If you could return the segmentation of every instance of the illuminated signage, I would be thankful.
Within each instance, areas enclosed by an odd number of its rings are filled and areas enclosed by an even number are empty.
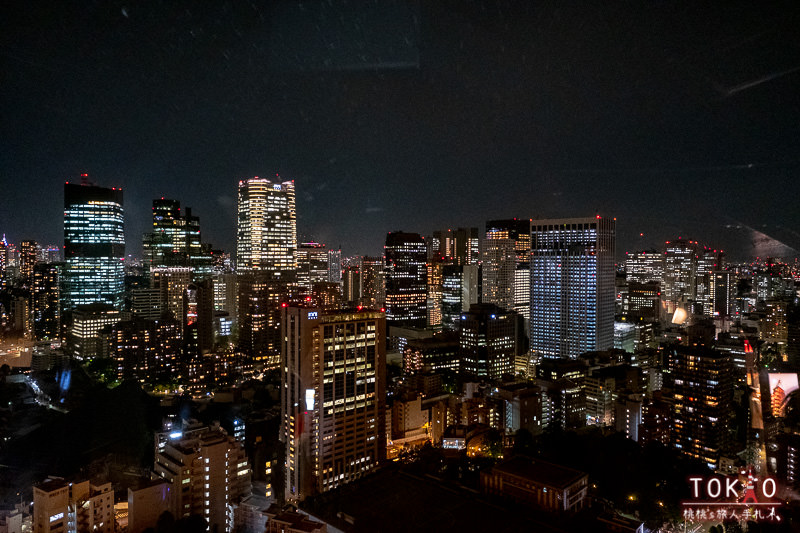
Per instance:
[[[63,518],[64,516],[64,512],[60,513],[50,516],[49,520],[51,523],[58,520]]]
[[[318,312],[316,311],[309,311],[307,315],[307,318],[310,320],[317,319],[318,317]]]
[[[315,389],[306,389],[305,396],[306,410],[310,411],[314,409],[315,401]]]
[[[753,521],[758,522],[781,522],[782,518],[779,512],[782,503],[777,499],[778,489],[775,479],[768,476],[762,478],[755,475],[751,466],[737,476],[690,477],[688,481],[691,489],[692,500],[682,502],[682,516],[684,521],[691,522]]]
[[[180,432],[174,432],[169,434],[170,439],[174,439],[182,437],[182,433]]]

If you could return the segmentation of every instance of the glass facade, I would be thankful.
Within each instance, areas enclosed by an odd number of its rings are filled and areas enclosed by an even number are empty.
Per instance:
[[[532,230],[532,249],[530,267],[530,331],[531,349],[534,356],[575,358],[588,351],[609,349],[613,347],[615,288],[614,252],[615,238],[615,220],[598,218],[586,218],[533,221]]]
[[[122,304],[124,285],[124,273],[123,264],[125,249],[122,190],[105,188],[92,185],[66,183],[65,188],[64,233],[65,271],[64,299],[66,309],[70,310],[78,306],[99,303],[109,304],[119,308]]]

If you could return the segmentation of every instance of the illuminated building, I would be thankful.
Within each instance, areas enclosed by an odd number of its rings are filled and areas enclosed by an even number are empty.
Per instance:
[[[714,285],[715,281],[715,271],[722,270],[724,265],[724,253],[720,250],[712,250],[705,247],[702,251],[698,249],[697,264],[695,274],[695,298],[694,313],[709,316],[714,316],[715,306],[714,297],[715,289]]]
[[[39,247],[36,241],[29,240],[25,240],[20,243],[20,247],[18,263],[21,281],[29,287],[32,281],[34,267],[38,261],[39,251]]]
[[[161,318],[163,312],[163,308],[160,288],[139,288],[131,291],[131,306],[133,314],[137,317],[149,320],[157,320]]]
[[[233,511],[242,499],[251,493],[251,473],[243,445],[217,427],[212,427],[185,435],[178,431],[172,434],[164,446],[164,450],[156,453],[154,473],[172,485],[172,512],[176,519],[196,515],[202,516],[208,523],[208,530],[220,533],[231,533],[233,529]]]
[[[629,282],[627,288],[627,297],[623,307],[623,314],[627,320],[634,323],[639,322],[657,322],[660,320],[661,302],[661,291],[658,282]]]
[[[524,270],[528,262],[531,245],[531,221],[513,219],[511,220],[495,220],[487,222],[485,248],[482,260],[483,271],[482,302],[495,304],[506,310],[514,310],[516,301],[520,301],[519,306],[528,306],[530,301],[522,301],[524,295],[529,289],[529,282],[517,279],[517,268]]]
[[[328,268],[328,251],[324,244],[313,242],[306,242],[299,245],[297,251],[297,283],[301,290],[310,293],[314,283],[325,282],[329,281]]]
[[[57,263],[39,263],[34,266],[32,289],[33,327],[36,340],[52,340],[60,337],[61,321],[60,299],[61,295],[61,275],[63,268],[63,264]]]
[[[265,178],[255,177],[239,181],[237,240],[237,270],[242,271],[263,271],[272,279],[289,283],[295,282],[296,273],[296,253],[297,245],[295,191],[294,181],[274,182]]]
[[[460,328],[460,371],[477,377],[498,380],[505,374],[514,375],[515,359],[519,350],[520,324],[519,316],[512,311],[507,311],[493,304],[476,304],[471,306],[469,311],[462,314]]]
[[[113,324],[109,338],[111,355],[116,361],[117,377],[120,381],[126,379],[134,379],[150,382],[162,381],[167,382],[178,381],[188,372],[182,367],[180,355],[182,347],[181,323],[169,316],[156,320],[151,320],[135,317],[133,319]]]
[[[716,317],[726,317],[732,314],[733,306],[734,293],[737,281],[735,272],[729,271],[716,270],[712,272],[712,282],[710,286],[711,293],[710,296],[712,304],[712,314]]]
[[[398,232],[387,233],[385,248],[385,272],[386,294],[387,324],[395,326],[424,328],[427,324],[427,253],[424,238],[418,234]]]
[[[663,281],[664,267],[664,254],[653,250],[649,250],[640,252],[626,253],[625,264],[626,281],[644,284],[654,282],[660,285]]]
[[[122,297],[124,289],[124,269],[125,243],[123,227],[123,194],[121,189],[115,188],[109,189],[88,184],[88,179],[84,174],[82,184],[64,184],[64,221],[65,283],[63,296],[66,310],[71,310],[80,305],[103,303],[119,308],[122,304]]]
[[[540,220],[533,221],[530,269],[531,274],[530,291],[531,295],[530,314],[530,344],[532,355],[540,357],[561,357],[576,358],[582,353],[613,348],[615,293],[615,269],[614,265],[615,219],[597,217],[588,218]]]
[[[278,365],[280,350],[280,306],[288,300],[287,288],[285,284],[274,280],[268,273],[256,271],[245,273],[237,276],[239,334],[238,345],[239,349],[255,360],[272,366]]]
[[[615,409],[615,424],[617,432],[625,433],[626,437],[635,442],[639,442],[639,428],[642,421],[642,410],[643,396],[640,394],[621,394],[616,398]]]
[[[441,332],[432,337],[408,340],[403,351],[403,364],[404,374],[408,376],[428,370],[435,372],[443,370],[458,371],[460,366],[460,347],[458,334],[454,332]]]
[[[33,533],[115,533],[114,501],[114,493],[110,482],[96,484],[90,481],[68,482],[61,478],[52,478],[33,486]]]
[[[0,240],[0,289],[6,288],[7,282],[7,277],[6,270],[10,265],[8,254],[9,250],[9,244],[7,241],[5,234],[4,233],[2,240]]]
[[[101,334],[101,330],[114,325],[123,319],[122,313],[108,304],[97,303],[80,307],[72,312],[72,324],[67,339],[69,352],[78,359],[85,360],[108,356],[106,342]]]
[[[672,315],[679,307],[685,309],[695,298],[695,275],[697,267],[698,243],[694,241],[687,241],[680,238],[675,241],[668,241],[665,246],[664,265],[663,298],[667,315]]]
[[[336,250],[328,250],[328,282],[340,284],[342,283],[342,260],[341,249]]]
[[[355,264],[345,267],[342,278],[343,282],[342,287],[342,300],[345,305],[357,305],[361,301],[362,287],[362,277],[361,268]]]
[[[315,308],[285,307],[283,314],[283,333],[281,375],[282,440],[285,446],[285,497],[292,501],[298,501],[353,481],[374,470],[386,456],[385,360],[385,314],[371,310],[328,312]]]
[[[361,261],[362,273],[362,305],[369,308],[378,309],[384,307],[385,303],[385,286],[384,273],[385,259],[382,257],[376,257],[364,256]]]
[[[434,231],[432,235],[431,243],[431,256],[443,262],[461,266],[477,264],[480,258],[479,245],[478,228],[459,228],[454,231],[450,229],[442,231]]]
[[[437,331],[442,329],[443,286],[443,268],[446,266],[437,261],[429,261],[427,264],[427,295],[426,299],[427,303],[427,327]]]
[[[478,283],[479,269],[478,265],[447,265],[442,268],[442,325],[444,329],[454,330],[458,329],[462,313],[469,310],[471,305],[478,303],[479,296]]]
[[[160,295],[162,310],[170,313],[176,320],[180,320],[183,315],[184,298],[184,294],[191,282],[192,278],[192,269],[189,267],[155,267],[151,270],[152,284],[153,289],[157,289]]]
[[[212,259],[209,248],[201,243],[201,238],[199,218],[192,215],[191,209],[187,207],[182,215],[179,201],[161,198],[153,201],[153,231],[145,235],[143,241],[144,262],[148,270],[161,267],[189,267],[192,271],[192,280],[198,280],[205,279],[211,275],[212,267]]]
[[[673,346],[672,374],[674,381],[674,395],[672,441],[675,448],[685,455],[700,460],[713,469],[717,468],[721,455],[728,454],[730,417],[732,411],[733,393],[733,373],[730,355],[702,347]]]

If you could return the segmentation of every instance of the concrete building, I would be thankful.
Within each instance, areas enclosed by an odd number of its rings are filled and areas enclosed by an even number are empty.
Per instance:
[[[33,533],[111,533],[115,532],[114,509],[114,493],[110,482],[98,483],[88,481],[70,482],[60,478],[51,478],[33,487]]]
[[[394,326],[423,328],[427,326],[427,257],[426,244],[423,236],[413,233],[391,232],[387,234],[385,248],[385,265],[386,311],[387,325]]]
[[[286,467],[285,498],[298,501],[350,482],[373,470],[386,457],[385,427],[386,410],[385,401],[385,313],[370,310],[330,311],[292,306],[284,308],[281,365],[282,390],[281,395],[282,423],[281,439],[285,445]]]
[[[499,379],[504,375],[515,375],[515,359],[520,350],[521,324],[518,315],[512,311],[508,311],[493,304],[476,304],[470,307],[469,312],[462,314],[460,328],[460,371],[478,377],[483,377],[493,380]]]
[[[214,533],[230,533],[233,529],[233,514],[235,506],[250,492],[251,473],[244,448],[240,443],[217,427],[212,427],[187,435],[177,434],[166,443],[163,451],[157,453],[154,466],[154,474],[172,485],[171,511],[177,520],[193,514],[202,516],[209,524],[209,532]]]
[[[588,474],[574,469],[522,456],[516,456],[499,463],[487,471],[482,471],[480,479],[481,491],[486,494],[499,496],[519,503],[536,507],[552,512],[564,511],[571,512],[579,511],[583,508],[588,486]]]
[[[128,524],[127,533],[141,533],[148,528],[155,528],[162,513],[173,510],[172,506],[175,496],[173,492],[179,490],[161,478],[143,483],[140,487],[128,487]]]

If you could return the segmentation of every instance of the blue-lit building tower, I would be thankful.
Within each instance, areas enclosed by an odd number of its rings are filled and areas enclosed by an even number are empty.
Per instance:
[[[598,217],[548,220],[533,220],[531,228],[530,293],[530,347],[534,357],[555,358],[559,357],[576,358],[586,351],[613,349],[615,290],[614,254],[615,250],[615,220]]]
[[[124,285],[124,273],[123,264],[125,249],[123,214],[123,191],[118,188],[106,188],[93,185],[88,182],[87,176],[83,174],[81,184],[66,183],[64,189],[64,246],[65,260],[63,297],[65,310],[69,311],[78,306],[99,303],[108,304],[118,308],[122,305]]]

